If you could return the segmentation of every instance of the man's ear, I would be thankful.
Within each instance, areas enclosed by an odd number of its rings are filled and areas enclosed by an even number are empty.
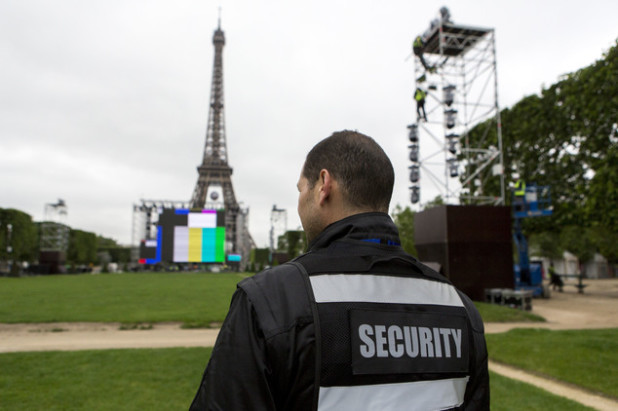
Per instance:
[[[325,202],[329,200],[333,189],[334,180],[328,170],[322,169],[319,175],[319,180],[318,184],[320,184],[318,201],[321,206],[325,204]]]

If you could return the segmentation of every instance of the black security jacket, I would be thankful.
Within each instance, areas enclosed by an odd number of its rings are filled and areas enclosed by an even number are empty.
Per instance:
[[[267,270],[240,282],[232,300],[229,312],[223,324],[196,396],[190,410],[318,410],[319,386],[384,384],[465,376],[469,377],[465,390],[464,403],[457,409],[476,410],[489,409],[489,387],[486,350],[482,321],[471,301],[461,293],[457,292],[463,303],[461,310],[468,329],[466,344],[468,369],[465,373],[439,374],[427,370],[395,375],[356,375],[350,364],[350,338],[347,325],[337,325],[337,321],[347,321],[344,313],[328,313],[334,310],[343,311],[353,309],[355,305],[316,304],[310,278],[317,274],[369,274],[407,276],[448,284],[447,280],[402,251],[396,227],[388,215],[381,213],[363,213],[346,218],[330,225],[309,245],[309,251],[291,262]]]

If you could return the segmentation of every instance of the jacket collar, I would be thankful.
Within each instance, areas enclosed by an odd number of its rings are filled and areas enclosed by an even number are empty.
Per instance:
[[[309,245],[308,249],[312,251],[328,246],[335,241],[343,239],[349,239],[374,242],[378,243],[396,245],[400,244],[400,242],[397,228],[388,214],[379,212],[369,212],[350,216],[335,222],[326,227]]]

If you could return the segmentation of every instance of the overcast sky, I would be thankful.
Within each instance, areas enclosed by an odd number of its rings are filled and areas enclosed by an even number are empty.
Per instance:
[[[76,229],[91,231],[129,245],[131,241],[132,205],[143,199],[189,200],[195,185],[205,139],[213,59],[212,37],[221,5],[226,42],[223,57],[227,144],[236,199],[250,209],[250,231],[259,246],[267,246],[272,204],[288,210],[288,230],[301,226],[296,213],[297,192],[295,186],[307,150],[337,129],[356,129],[375,138],[392,159],[396,172],[396,186],[391,207],[409,205],[407,143],[407,125],[415,118],[413,101],[414,63],[410,56],[412,38],[426,29],[442,5],[448,6],[456,24],[495,28],[500,106],[507,107],[557,81],[559,76],[591,64],[613,45],[618,35],[616,0],[560,1],[459,0],[455,1],[291,1],[87,0],[0,0],[0,208],[15,208],[30,214],[37,221],[43,220],[45,204],[64,199],[68,207],[67,224]]]

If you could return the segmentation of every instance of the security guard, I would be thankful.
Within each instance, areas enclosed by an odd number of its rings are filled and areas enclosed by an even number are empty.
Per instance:
[[[389,159],[373,139],[353,131],[341,131],[318,143],[307,156],[298,184],[298,212],[309,243],[309,251],[291,262],[264,271],[239,283],[191,409],[252,410],[380,410],[489,409],[489,388],[486,349],[481,318],[470,300],[445,279],[404,252],[400,246],[397,229],[387,213],[393,188],[394,172]]]

